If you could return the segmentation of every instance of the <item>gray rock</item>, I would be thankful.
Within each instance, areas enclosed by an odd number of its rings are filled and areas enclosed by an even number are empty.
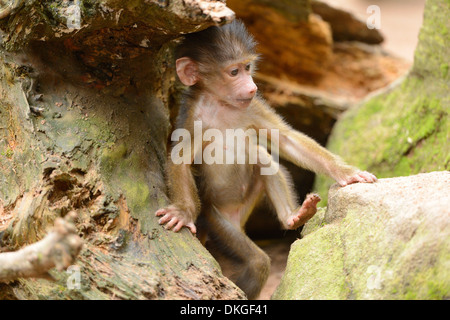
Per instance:
[[[414,176],[383,179],[374,184],[353,184],[341,189],[335,184],[331,189],[329,195],[329,205],[324,215],[320,213],[306,225],[302,240],[297,240],[291,247],[287,268],[280,285],[273,295],[272,299],[450,299],[450,171],[420,174]]]

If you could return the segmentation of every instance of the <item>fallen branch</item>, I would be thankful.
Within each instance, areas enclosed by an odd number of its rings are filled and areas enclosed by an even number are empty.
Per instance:
[[[82,247],[83,242],[77,235],[75,226],[73,224],[74,213],[69,213],[65,219],[61,218],[57,218],[55,222],[54,229],[42,240],[17,251],[4,253],[0,254],[0,282],[7,282],[19,278],[35,277],[40,278],[49,278],[48,270],[55,267],[59,270],[65,269],[73,263]]]

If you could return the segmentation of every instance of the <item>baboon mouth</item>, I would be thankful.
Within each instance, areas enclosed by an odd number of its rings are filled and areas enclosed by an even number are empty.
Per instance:
[[[248,98],[246,99],[237,99],[238,102],[243,103],[249,103],[254,99],[252,98]]]

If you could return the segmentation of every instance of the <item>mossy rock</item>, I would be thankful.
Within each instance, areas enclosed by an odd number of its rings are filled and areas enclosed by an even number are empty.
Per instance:
[[[448,91],[450,84],[449,66],[450,62],[450,21],[448,17],[450,13],[450,5],[448,1],[432,0],[426,3],[424,25],[420,33],[420,39],[415,54],[414,66],[404,81],[393,89],[374,97],[356,108],[350,110],[343,115],[334,128],[327,147],[332,151],[342,156],[348,162],[362,169],[370,171],[381,178],[386,177],[403,176],[432,171],[446,170],[450,169],[450,147],[449,114],[450,98]],[[315,188],[324,198],[320,205],[326,206],[326,194],[333,181],[323,177],[318,177]]]
[[[306,226],[307,234],[292,245],[288,260],[286,271],[279,286],[272,297],[274,299],[335,299],[343,300],[352,299],[450,299],[450,217],[448,209],[450,205],[450,172],[444,171],[397,178],[381,179],[377,184],[356,184],[341,188],[335,186],[330,191],[330,202],[325,214],[311,220]]]

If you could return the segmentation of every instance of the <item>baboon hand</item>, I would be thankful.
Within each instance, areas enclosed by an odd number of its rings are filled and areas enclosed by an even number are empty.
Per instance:
[[[366,171],[357,171],[357,172],[344,178],[338,180],[339,185],[342,187],[355,183],[373,183],[377,181],[378,181],[375,175],[372,174]]]
[[[166,229],[171,230],[178,232],[184,226],[188,228],[194,235],[196,232],[196,228],[192,220],[185,217],[190,216],[185,211],[173,205],[168,207],[160,209],[154,214],[158,217],[162,217],[158,221],[160,225],[165,224]]]

